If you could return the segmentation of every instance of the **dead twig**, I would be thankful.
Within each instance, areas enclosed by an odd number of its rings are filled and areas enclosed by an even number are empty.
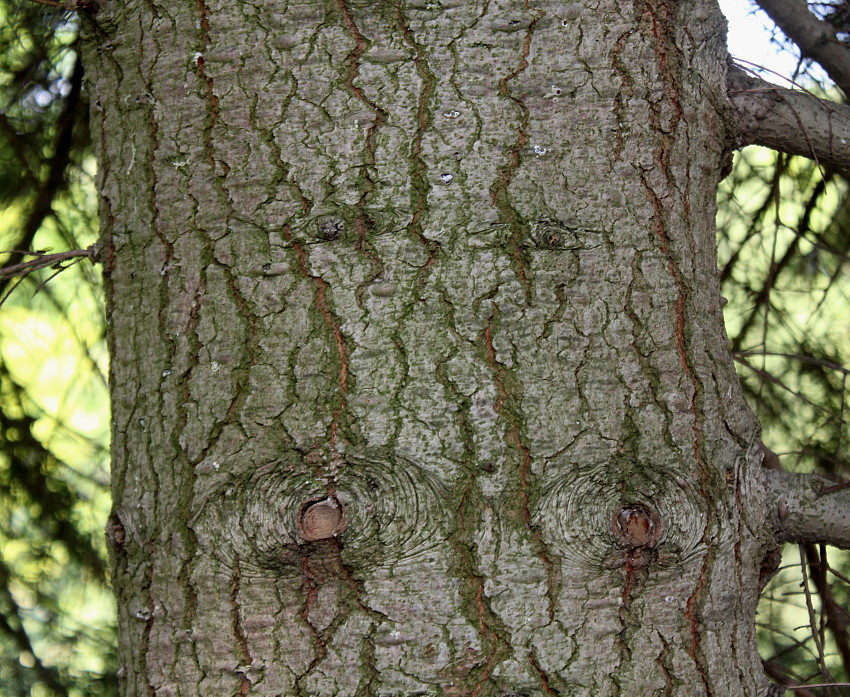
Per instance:
[[[830,674],[826,666],[823,639],[818,630],[817,623],[808,581],[807,564],[804,545],[799,545],[799,550],[801,563],[802,583],[803,590],[804,590],[809,619],[809,625],[817,650],[819,667],[825,682],[818,685],[826,688],[828,694],[832,694],[831,687],[835,685],[834,680]],[[814,685],[809,685],[809,687],[814,687]]]
[[[51,267],[56,271],[39,285],[33,295],[37,294],[40,289],[61,272],[86,258],[93,264],[99,261],[100,249],[98,243],[85,248],[50,254],[43,250],[25,252],[14,250],[8,250],[0,253],[19,254],[36,257],[28,261],[0,268],[0,280],[27,276],[34,272]],[[7,300],[18,284],[16,282],[0,299],[0,307]]]
[[[96,243],[85,249],[79,249],[50,254],[41,251],[23,252],[26,256],[35,256],[33,260],[16,264],[0,269],[0,279],[29,275],[31,272],[50,267],[54,267],[70,259],[87,258],[94,264],[99,260],[99,249]],[[1,253],[15,253],[14,249]]]

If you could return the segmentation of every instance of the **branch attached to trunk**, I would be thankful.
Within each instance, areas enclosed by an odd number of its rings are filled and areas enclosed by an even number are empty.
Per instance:
[[[774,522],[778,541],[800,543],[812,542],[827,544],[846,549],[850,548],[850,486],[838,485],[822,477],[811,474],[800,474],[765,469],[763,471],[775,505]]]
[[[756,0],[759,7],[764,10],[785,35],[797,44],[803,57],[812,59],[821,65],[838,87],[850,98],[850,52],[836,37],[836,29],[818,18],[810,11],[806,0]]]
[[[757,144],[792,154],[812,158],[820,164],[834,167],[845,172],[850,171],[850,107],[825,100],[801,91],[782,88],[748,74],[734,66],[730,66],[727,81],[728,94],[733,106],[739,127],[740,145]]]

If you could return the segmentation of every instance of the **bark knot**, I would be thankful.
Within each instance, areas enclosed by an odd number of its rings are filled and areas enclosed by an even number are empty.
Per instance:
[[[621,543],[630,548],[653,547],[660,539],[662,528],[660,519],[656,513],[643,503],[626,504],[612,515],[612,531]]]
[[[317,500],[311,499],[302,504],[297,523],[298,532],[303,539],[309,542],[331,539],[335,537],[345,530],[348,520],[344,506],[334,495]]]

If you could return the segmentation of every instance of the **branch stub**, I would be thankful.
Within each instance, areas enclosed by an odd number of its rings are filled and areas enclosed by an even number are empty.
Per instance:
[[[639,503],[625,505],[613,513],[611,523],[612,531],[621,543],[630,548],[653,547],[661,537],[662,527],[660,519],[654,511],[644,504]]]
[[[302,504],[297,522],[298,533],[305,541],[312,542],[330,539],[335,537],[345,530],[348,522],[343,505],[334,495],[320,499],[311,499]]]

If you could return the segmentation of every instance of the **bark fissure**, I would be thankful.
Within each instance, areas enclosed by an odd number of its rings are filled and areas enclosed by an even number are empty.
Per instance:
[[[242,622],[239,599],[241,579],[241,570],[237,561],[230,580],[230,592],[229,597],[231,616],[231,626],[234,639],[240,653],[240,662],[242,666],[246,667],[250,666],[253,661],[247,637],[242,626]]]
[[[508,83],[516,79],[528,66],[528,58],[531,47],[534,27],[540,16],[538,11],[532,12],[528,0],[523,5],[533,16],[527,27],[521,48],[521,61],[513,72],[505,76],[499,83],[499,93],[518,107],[520,119],[516,129],[517,138],[515,144],[509,148],[507,158],[504,164],[499,170],[498,177],[490,187],[491,200],[500,210],[502,220],[508,224],[512,232],[513,256],[518,275],[528,300],[533,290],[529,283],[522,252],[519,246],[519,240],[524,233],[522,217],[511,204],[508,191],[521,161],[521,154],[528,140],[527,131],[529,116],[529,111],[523,100],[512,94]]]
[[[701,423],[702,413],[700,402],[701,384],[692,366],[686,333],[689,300],[687,288],[667,231],[668,217],[664,204],[652,184],[646,172],[640,171],[640,178],[654,211],[654,228],[659,240],[661,252],[666,256],[669,272],[678,290],[674,320],[676,343],[683,371],[692,388],[690,399],[690,410],[692,415],[693,455],[700,474],[703,498],[709,500],[712,489],[708,466],[703,457],[703,445],[704,437]],[[672,134],[676,132],[682,116],[676,70],[668,64],[671,38],[668,32],[669,20],[659,19],[658,14],[669,14],[670,6],[662,2],[658,8],[647,2],[647,11],[650,15],[659,68],[673,111],[669,124],[661,124],[656,109],[650,102],[650,112],[653,116],[652,127],[660,133],[661,144],[655,152],[656,165],[672,192],[678,192],[679,188],[669,166],[668,151]],[[707,696],[713,695],[704,654],[701,648],[700,617],[698,610],[699,595],[705,586],[710,567],[710,556],[707,553],[692,595],[688,598],[686,615],[691,625],[690,655],[700,667],[699,674]],[[703,541],[708,542],[707,536],[713,528],[710,504],[706,509],[706,517]],[[687,197],[681,196],[686,221],[689,217]],[[684,183],[689,186],[687,178]]]
[[[307,264],[307,256],[304,247],[293,241],[293,249],[297,257],[298,266],[303,276],[311,281],[315,288],[314,295],[314,305],[322,320],[332,335],[337,355],[338,366],[337,385],[338,392],[337,405],[332,413],[328,433],[328,441],[331,448],[334,453],[339,432],[340,419],[344,414],[347,407],[347,396],[349,388],[349,366],[348,349],[341,328],[341,321],[330,309],[327,296],[330,285],[320,276],[311,274]]]
[[[482,658],[471,656],[471,664],[464,669],[474,678],[470,683],[472,695],[478,695],[491,679],[491,671],[500,658],[504,658],[511,650],[511,643],[505,628],[491,609],[484,588],[484,579],[476,570],[477,566],[474,552],[468,540],[469,531],[474,529],[474,511],[470,509],[475,505],[473,490],[475,486],[475,479],[470,476],[458,506],[459,512],[455,544],[456,553],[460,563],[460,575],[466,579],[467,590],[464,609],[471,614],[470,618],[475,620],[481,645]]]
[[[363,92],[355,83],[358,77],[360,68],[359,62],[363,54],[367,49],[369,42],[361,33],[345,0],[336,0],[336,4],[343,19],[343,22],[355,45],[348,57],[349,73],[344,77],[348,89],[354,97],[368,107],[375,115],[374,121],[367,130],[365,143],[366,159],[361,175],[364,181],[359,206],[364,206],[375,186],[370,169],[375,163],[376,133],[386,119],[386,112],[375,103],[366,97]]]
[[[521,415],[522,411],[522,384],[515,384],[515,379],[497,357],[493,342],[494,323],[497,327],[499,310],[498,305],[492,303],[492,314],[488,317],[484,330],[484,339],[487,362],[493,372],[493,378],[498,396],[492,408],[505,420],[505,441],[511,449],[515,450],[518,463],[516,476],[517,480],[517,491],[520,501],[521,524],[528,532],[536,547],[535,551],[545,566],[547,579],[546,596],[548,604],[547,610],[550,622],[554,620],[555,591],[552,585],[554,574],[554,568],[549,558],[549,554],[541,534],[531,523],[532,515],[529,491],[529,479],[532,460],[531,453],[523,435],[524,427]],[[542,685],[547,693],[551,690],[546,673],[536,661],[533,646],[529,651],[529,660],[541,678]]]

